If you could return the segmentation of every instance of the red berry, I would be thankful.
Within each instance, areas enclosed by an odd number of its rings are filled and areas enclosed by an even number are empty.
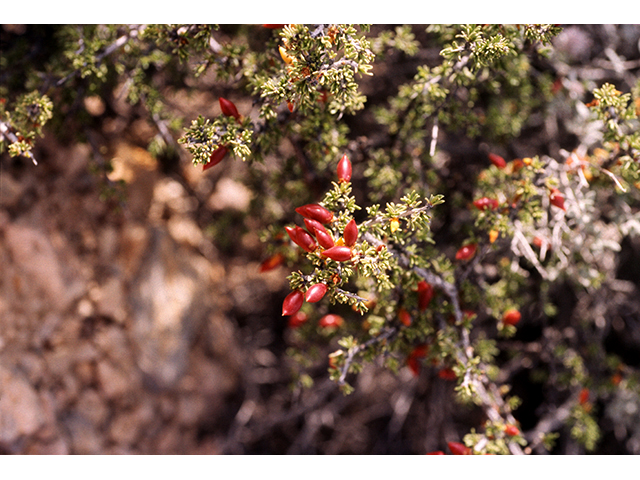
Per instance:
[[[494,210],[498,208],[499,204],[498,200],[486,197],[482,197],[473,201],[473,205],[480,210],[488,210],[486,209]]]
[[[221,162],[228,153],[228,149],[223,146],[218,146],[211,154],[209,162],[203,166],[203,171],[208,169],[216,165]]]
[[[234,103],[222,97],[219,98],[219,103],[223,114],[227,116],[233,116],[236,120],[240,120],[241,116],[238,111]]]
[[[551,204],[565,211],[566,211],[566,209],[564,203],[564,197],[562,193],[556,188],[552,188],[549,196],[550,202]]]
[[[324,229],[316,229],[315,234],[317,240],[321,247],[325,249],[329,249],[334,247],[335,243],[330,233]]]
[[[521,318],[521,314],[518,310],[512,309],[510,309],[505,312],[502,319],[503,323],[509,325],[515,325],[519,322]]]
[[[407,326],[407,327],[411,325],[412,321],[411,315],[409,313],[405,308],[401,307],[398,311],[398,318],[403,325]]]
[[[520,434],[520,432],[518,428],[514,425],[510,424],[507,424],[504,430],[507,435],[511,436],[515,436]]]
[[[308,315],[301,311],[299,311],[294,314],[290,316],[288,322],[288,326],[291,328],[297,328],[304,324],[308,319]]]
[[[427,455],[445,455],[444,452],[440,451],[432,451],[434,452],[429,452],[425,454]]]
[[[488,156],[491,162],[497,167],[501,169],[506,167],[506,162],[503,157],[493,153],[489,153]]]
[[[327,314],[322,317],[319,322],[319,325],[324,328],[336,328],[341,326],[345,322],[341,316],[333,314]]]
[[[471,449],[463,444],[458,442],[448,442],[448,446],[453,455],[471,455],[472,453]]]
[[[298,312],[302,306],[304,299],[304,293],[300,290],[295,290],[288,295],[283,302],[282,309],[282,315],[293,315]]]
[[[272,270],[280,265],[284,262],[284,256],[280,253],[276,253],[262,262],[260,265],[259,270],[260,272],[264,272]]]
[[[317,246],[313,238],[305,230],[297,226],[293,228],[291,227],[284,227],[292,241],[302,248],[304,250],[308,252],[315,250]]]
[[[420,365],[419,360],[427,355],[429,349],[427,345],[420,345],[415,347],[409,355],[407,359],[407,365],[415,376],[418,376],[420,372]]]
[[[338,164],[337,169],[337,174],[339,182],[348,182],[351,180],[352,172],[352,165],[346,153],[341,159]]]
[[[589,389],[585,388],[584,388],[580,391],[579,398],[579,404],[583,405],[587,403],[589,399],[590,395]]]
[[[432,286],[425,281],[420,281],[417,288],[418,294],[418,307],[421,312],[427,309],[432,299],[434,294],[434,290]]]
[[[346,246],[351,247],[356,243],[358,236],[358,228],[355,219],[351,219],[345,227],[343,234],[343,238]]]
[[[457,252],[455,256],[456,260],[468,260],[472,258],[475,254],[477,249],[477,244],[473,243],[473,244],[466,245],[460,248]]]
[[[327,291],[327,285],[322,283],[317,283],[310,287],[307,291],[305,295],[305,300],[310,303],[315,303],[322,299]]]
[[[304,217],[307,218],[316,220],[321,223],[324,224],[330,223],[333,219],[333,213],[325,208],[318,204],[308,204],[297,208],[296,207],[295,211]]]
[[[445,369],[441,369],[438,373],[438,377],[445,380],[449,381],[453,381],[457,379],[457,376],[454,371],[450,368],[443,368]]]
[[[290,101],[287,101],[287,107],[290,112],[293,113],[294,107],[294,103]]]
[[[352,252],[350,248],[346,246],[335,246],[323,251],[321,255],[336,261],[341,262],[349,260],[352,256]]]

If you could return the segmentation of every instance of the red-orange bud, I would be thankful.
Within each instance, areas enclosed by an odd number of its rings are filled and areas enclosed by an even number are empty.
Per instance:
[[[297,208],[296,207],[295,211],[304,217],[307,218],[316,220],[321,223],[324,224],[330,223],[333,219],[333,213],[325,208],[318,204],[308,204]]]
[[[348,182],[351,180],[352,172],[352,165],[346,153],[341,159],[338,164],[337,169],[337,174],[339,182]]]
[[[473,205],[480,210],[488,210],[486,209],[494,210],[498,208],[499,204],[498,200],[486,197],[482,197],[473,201]]]
[[[502,319],[503,323],[509,325],[515,325],[519,322],[521,318],[521,314],[518,310],[512,309],[510,309],[505,312]]]
[[[432,299],[434,294],[434,290],[431,284],[430,284],[425,281],[420,281],[417,286],[418,296],[418,307],[421,312],[427,309]]]
[[[307,291],[305,295],[305,300],[310,303],[315,303],[322,299],[327,291],[327,285],[322,283],[317,283],[310,287]]]
[[[412,321],[411,315],[409,313],[405,308],[401,307],[398,311],[398,318],[401,323],[407,327],[411,325]]]
[[[327,314],[322,317],[319,322],[319,325],[324,328],[340,327],[344,322],[343,318],[341,316],[333,314]]]
[[[241,116],[238,111],[234,103],[220,96],[219,101],[222,113],[227,116],[233,116],[236,120],[240,120]]]
[[[358,236],[358,227],[354,219],[351,219],[345,227],[343,234],[343,238],[346,246],[351,247],[356,243]]]
[[[515,436],[520,434],[520,432],[518,428],[514,425],[510,424],[507,424],[504,430],[507,435],[511,436]]]
[[[556,188],[552,188],[549,196],[550,202],[551,204],[565,211],[566,211],[566,209],[564,203],[564,197],[562,193]]]
[[[293,315],[299,311],[304,301],[304,293],[300,290],[295,290],[288,295],[283,302],[282,309],[282,315]]]
[[[276,253],[265,260],[260,264],[259,271],[264,272],[272,270],[280,265],[284,262],[284,256],[280,253]]]
[[[297,226],[293,228],[291,227],[284,227],[292,241],[302,248],[304,250],[308,252],[315,250],[317,246],[313,238],[305,230]]]
[[[491,162],[497,167],[501,169],[505,168],[506,166],[506,162],[503,157],[493,153],[489,153],[488,156]]]
[[[219,146],[211,154],[209,162],[203,166],[203,171],[208,169],[216,165],[221,162],[228,153],[228,149],[223,146]]]
[[[472,450],[468,447],[467,448],[464,444],[457,442],[448,442],[448,446],[453,455],[470,455],[472,454]]]
[[[349,260],[352,256],[352,252],[350,248],[346,246],[335,246],[323,251],[322,256],[329,258],[333,260],[341,262]]]
[[[466,245],[460,248],[457,252],[455,256],[456,260],[468,260],[472,258],[475,254],[477,249],[477,244],[473,243],[473,244]]]

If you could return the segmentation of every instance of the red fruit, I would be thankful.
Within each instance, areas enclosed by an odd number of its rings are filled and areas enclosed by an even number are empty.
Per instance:
[[[467,447],[463,444],[458,442],[448,442],[448,446],[453,455],[470,455],[473,453],[472,452],[471,448]]]
[[[219,98],[219,103],[223,114],[227,116],[233,116],[236,120],[240,120],[241,116],[238,111],[234,103],[222,97]]]
[[[294,103],[290,101],[287,101],[287,107],[290,112],[293,113],[294,107]]]
[[[409,313],[405,308],[401,307],[398,311],[398,318],[403,325],[407,326],[407,327],[411,325],[412,321],[411,315]]]
[[[324,328],[338,328],[345,322],[341,316],[333,314],[327,314],[322,317],[319,322],[319,325]]]
[[[434,294],[434,290],[432,286],[425,281],[420,281],[417,288],[418,294],[418,307],[421,312],[427,309],[432,299]]]
[[[304,293],[300,290],[295,290],[288,295],[283,302],[282,309],[282,315],[293,315],[299,311],[304,301]]]
[[[349,159],[345,153],[341,159],[338,164],[337,169],[337,174],[339,182],[348,182],[351,180],[352,172],[352,165]]]
[[[429,349],[427,345],[420,345],[415,347],[409,355],[407,359],[407,364],[410,369],[415,376],[418,376],[420,372],[420,366],[419,359],[424,358],[427,354]]]
[[[584,388],[580,391],[579,398],[579,402],[582,406],[588,402],[590,394],[589,389],[585,388]]]
[[[329,249],[334,247],[335,243],[330,233],[328,233],[324,228],[321,230],[316,228],[315,235],[317,240],[321,247],[325,249]]]
[[[228,153],[228,149],[223,146],[219,146],[211,154],[209,162],[203,166],[203,171],[208,169],[216,165],[221,162]]]
[[[317,283],[310,287],[307,291],[305,295],[305,300],[310,303],[315,303],[322,299],[327,291],[327,285],[322,283]]]
[[[441,369],[438,373],[438,377],[445,380],[452,381],[456,380],[457,376],[454,371],[450,368],[443,368],[445,369]]]
[[[333,260],[341,262],[349,260],[352,256],[352,252],[350,248],[346,246],[335,246],[323,251],[321,255]]]
[[[264,272],[272,270],[282,264],[285,260],[284,256],[280,253],[276,253],[262,262],[260,265],[259,270],[260,272]]]
[[[321,223],[324,224],[330,223],[333,219],[333,213],[325,208],[318,204],[308,204],[297,208],[296,207],[295,211],[304,217],[307,218],[316,220]]]
[[[514,425],[510,424],[507,424],[505,427],[505,433],[510,436],[515,436],[520,434],[520,432],[518,428]]]
[[[263,27],[270,29],[278,29],[282,28],[287,24],[262,24]]]
[[[434,452],[429,452],[425,454],[427,455],[445,455],[444,452],[440,451],[432,451]]]
[[[564,203],[564,198],[563,194],[556,188],[552,188],[550,193],[549,196],[550,203],[555,206],[565,211],[566,211],[566,209]]]
[[[344,242],[346,246],[351,247],[356,243],[358,236],[358,228],[355,219],[351,219],[345,227],[343,235]]]
[[[488,156],[491,162],[497,167],[501,169],[506,167],[506,162],[503,157],[493,153],[489,153]]]
[[[305,230],[300,227],[296,226],[296,228],[284,227],[292,241],[302,248],[304,250],[308,252],[315,250],[317,246],[313,238]]]
[[[473,201],[473,205],[480,210],[488,210],[486,209],[494,210],[498,208],[499,204],[498,200],[486,197],[482,197]]]
[[[519,322],[521,318],[521,314],[518,310],[512,309],[510,309],[505,312],[502,319],[503,323],[509,325],[515,325]]]
[[[456,260],[468,260],[472,258],[475,254],[477,249],[477,244],[473,243],[473,244],[466,245],[460,248],[457,252],[455,256]]]
[[[301,311],[299,311],[294,314],[290,316],[288,322],[288,326],[291,328],[297,328],[304,324],[308,319],[308,315]]]

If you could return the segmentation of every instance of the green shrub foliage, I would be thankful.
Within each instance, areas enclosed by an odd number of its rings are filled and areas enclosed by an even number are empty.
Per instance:
[[[639,393],[637,371],[603,349],[597,338],[595,318],[575,318],[570,325],[584,332],[578,335],[551,335],[558,312],[551,291],[564,281],[587,297],[611,288],[612,272],[607,263],[625,236],[640,232],[640,131],[638,124],[640,81],[624,92],[605,82],[580,98],[567,92],[548,61],[554,37],[563,30],[557,25],[448,25],[384,28],[356,25],[209,26],[205,25],[67,25],[45,32],[57,46],[36,64],[24,60],[29,48],[18,39],[3,52],[0,91],[0,149],[36,161],[33,146],[49,120],[56,128],[70,115],[81,139],[84,97],[117,94],[144,110],[159,132],[148,147],[153,153],[188,152],[195,167],[223,169],[230,162],[245,161],[250,169],[246,183],[256,194],[253,211],[264,219],[265,258],[288,266],[291,292],[325,292],[318,301],[287,304],[290,326],[296,339],[289,352],[300,364],[295,381],[313,389],[307,367],[328,360],[328,374],[347,395],[366,362],[455,382],[458,401],[477,405],[486,413],[487,423],[469,432],[463,440],[473,453],[523,453],[543,445],[551,449],[558,422],[548,420],[529,432],[514,428],[520,399],[511,394],[503,359],[537,354],[518,352],[513,338],[523,324],[543,326],[550,334],[537,360],[549,368],[535,372],[565,403],[554,405],[575,440],[592,450],[599,440],[596,399],[609,399],[617,388]],[[570,110],[579,146],[515,158],[512,145],[538,120],[561,109]],[[219,115],[182,119],[164,102],[167,88],[180,89],[212,77],[239,112],[223,107]],[[364,88],[376,95],[375,78],[390,58],[406,58],[414,73],[400,80],[393,94],[369,108]],[[467,139],[477,156],[454,163],[451,139]],[[452,170],[465,163],[473,166],[464,191],[451,187]],[[439,58],[417,57],[423,42],[439,46]],[[331,218],[318,220],[299,206],[322,205]],[[366,122],[370,135],[363,134],[358,122]]]

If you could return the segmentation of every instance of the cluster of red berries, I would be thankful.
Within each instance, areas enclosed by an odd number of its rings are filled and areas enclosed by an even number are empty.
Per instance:
[[[294,210],[302,216],[306,229],[299,226],[285,227],[285,230],[292,241],[306,252],[313,252],[320,249],[320,256],[339,262],[349,261],[353,257],[352,247],[356,244],[359,234],[358,227],[354,219],[349,220],[342,233],[342,238],[335,241],[331,233],[325,226],[334,220],[334,214],[320,204],[306,204]],[[282,315],[293,316],[297,314],[304,302],[313,303],[320,301],[329,289],[325,283],[317,283],[312,285],[305,291],[299,289],[292,292],[285,298],[282,307]],[[339,182],[350,182],[352,173],[352,167],[348,156],[344,155],[338,163],[337,172]],[[320,327],[339,327],[344,321],[339,315],[327,314],[320,321]],[[291,326],[298,326],[302,324],[296,319]]]

